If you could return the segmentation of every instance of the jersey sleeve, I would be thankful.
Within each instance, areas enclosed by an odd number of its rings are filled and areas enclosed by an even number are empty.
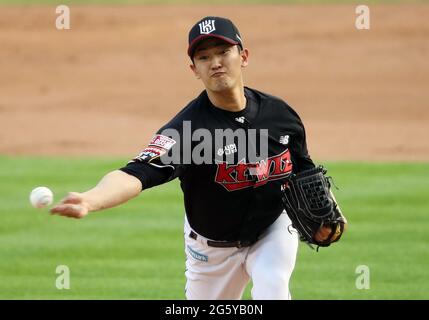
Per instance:
[[[293,171],[296,173],[300,172],[304,170],[310,169],[316,167],[310,156],[308,151],[307,144],[306,133],[304,125],[302,121],[297,112],[287,105],[290,112],[295,121],[295,126],[294,143],[290,144],[291,155],[292,153]]]
[[[164,127],[157,132],[151,140],[146,148],[130,161],[128,163],[125,167],[120,168],[120,170],[136,177],[141,181],[143,189],[147,189],[170,181],[179,176],[183,171],[184,167],[181,162],[180,149],[180,130]]]
[[[304,170],[310,169],[315,167],[315,165],[310,156],[308,151],[306,138],[306,134],[304,126],[302,122],[300,120],[300,125],[301,129],[299,134],[298,137],[298,142],[297,147],[294,153],[295,155],[295,162],[294,166],[296,170],[293,171],[300,172]]]

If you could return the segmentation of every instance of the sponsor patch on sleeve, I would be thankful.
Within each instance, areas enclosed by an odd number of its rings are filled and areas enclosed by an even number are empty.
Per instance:
[[[172,147],[176,142],[175,140],[166,136],[160,134],[156,134],[152,139],[149,144],[149,147],[157,147],[162,148],[168,151],[168,149],[169,151]]]
[[[129,162],[135,162],[135,161],[151,163],[154,160],[159,158],[171,149],[176,142],[175,140],[163,135],[157,134],[151,139],[148,147],[143,150],[139,155]]]
[[[155,147],[148,147],[142,151],[134,160],[134,161],[138,161],[151,162],[151,161],[160,157],[167,152],[166,150],[161,148]]]

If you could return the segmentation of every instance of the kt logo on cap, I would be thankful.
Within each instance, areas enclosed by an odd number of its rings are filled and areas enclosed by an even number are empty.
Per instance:
[[[200,33],[201,34],[208,34],[216,30],[215,25],[215,20],[206,20],[199,23]]]

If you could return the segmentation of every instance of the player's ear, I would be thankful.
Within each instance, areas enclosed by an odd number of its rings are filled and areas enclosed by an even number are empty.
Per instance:
[[[200,76],[194,64],[193,63],[189,65],[190,69],[192,70],[194,74],[197,79],[200,79]]]
[[[248,64],[249,52],[247,48],[244,48],[244,49],[240,51],[241,59],[242,59],[241,66],[243,68],[247,66]]]

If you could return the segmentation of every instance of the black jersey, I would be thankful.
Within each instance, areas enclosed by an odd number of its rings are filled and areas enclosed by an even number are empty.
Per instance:
[[[210,101],[205,90],[192,101],[154,136],[147,148],[120,170],[139,178],[144,189],[159,185],[179,177],[184,195],[184,205],[189,224],[198,233],[210,239],[224,241],[253,241],[269,226],[276,220],[283,210],[281,202],[281,189],[290,174],[314,167],[313,163],[308,154],[304,127],[298,115],[287,103],[276,97],[245,87],[246,108],[239,112],[231,112],[215,107]],[[265,145],[267,141],[266,157],[261,158],[261,146]],[[219,132],[225,135],[219,140]],[[246,139],[244,144],[240,138]]]

